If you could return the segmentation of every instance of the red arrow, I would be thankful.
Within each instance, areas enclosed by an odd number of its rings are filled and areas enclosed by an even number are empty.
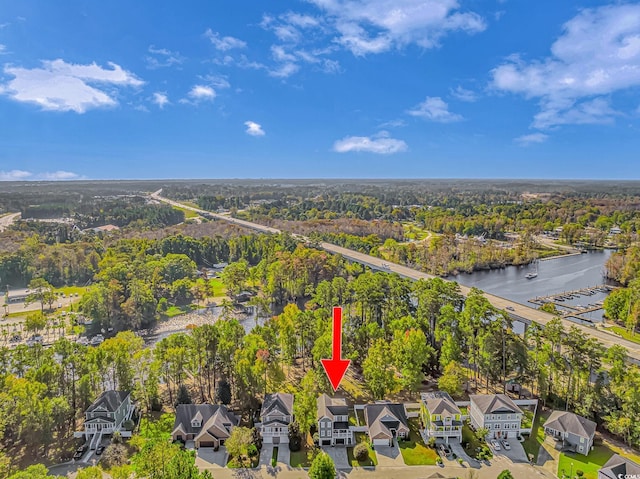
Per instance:
[[[341,358],[342,321],[342,307],[333,307],[333,314],[332,347],[332,359],[322,359],[321,361],[330,382],[335,392],[338,388],[350,364],[350,360]]]

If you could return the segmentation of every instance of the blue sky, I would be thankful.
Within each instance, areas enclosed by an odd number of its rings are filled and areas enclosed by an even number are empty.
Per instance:
[[[3,2],[0,12],[0,180],[24,179],[333,177],[640,178],[640,3],[556,0],[320,0],[264,2],[252,1],[44,1]]]

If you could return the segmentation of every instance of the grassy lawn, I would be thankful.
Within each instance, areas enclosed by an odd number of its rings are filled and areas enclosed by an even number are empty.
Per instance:
[[[311,463],[320,450],[314,446],[310,435],[307,435],[307,441],[302,445],[302,449],[296,452],[292,451],[290,453],[290,465],[293,467],[310,467]]]
[[[534,416],[533,411],[531,411],[526,409],[525,408],[523,417],[521,422],[521,426],[523,429],[527,429],[532,427]]]
[[[583,456],[582,454],[568,453],[561,453],[558,466],[558,477],[562,479],[564,477],[570,477],[571,471],[575,477],[577,470],[583,470],[585,479],[597,479],[598,471],[609,459],[613,455],[613,451],[607,446],[602,445],[595,446],[588,456]]]
[[[522,444],[529,458],[530,453],[534,458],[534,462],[537,461],[538,453],[541,445],[544,441],[545,436],[544,433],[544,429],[542,425],[548,418],[550,412],[546,412],[542,414],[537,414],[533,422],[532,431],[529,437],[528,436]]]
[[[421,228],[413,223],[403,223],[404,235],[406,239],[422,240],[430,235],[429,231]]]
[[[357,409],[356,412],[359,425],[365,425],[364,409]]]
[[[435,465],[438,455],[435,450],[425,445],[418,431],[419,427],[419,423],[418,419],[409,419],[410,432],[409,441],[400,441],[398,442],[403,459],[406,465]]]
[[[353,409],[349,409],[349,413],[348,418],[349,425],[357,426],[357,420],[355,412]]]
[[[631,333],[625,328],[618,326],[611,326],[606,328],[606,330],[612,331],[616,334],[630,341],[640,344],[640,334]]]
[[[197,213],[191,210],[179,207],[175,207],[175,205],[173,208],[180,211],[184,212],[185,215],[185,219],[188,219],[193,218],[199,216]]]
[[[342,381],[341,386],[345,392],[349,395],[352,401],[356,402],[360,402],[364,401],[368,397],[368,393],[364,389],[362,384],[354,381],[353,378],[346,375]]]
[[[221,279],[217,278],[216,278],[209,280],[213,293],[213,297],[220,297],[225,295],[226,293],[226,289],[223,284]]]
[[[274,447],[273,448],[271,461],[271,465],[274,467],[275,467],[277,463],[278,453],[278,447],[276,446]]]
[[[56,293],[60,293],[60,292],[68,296],[71,294],[76,295],[74,294],[78,294],[78,298],[82,297],[83,294],[87,292],[87,290],[91,288],[90,287],[78,286],[68,286],[64,287],[58,288],[54,290]]]
[[[194,305],[186,305],[182,306],[170,306],[164,314],[167,318],[170,318],[193,311],[194,307]]]
[[[479,440],[476,436],[474,432],[469,426],[468,424],[464,424],[462,431],[462,443],[464,448],[468,455],[472,457],[477,459],[478,454],[484,449],[487,458],[493,457],[491,451],[486,442]]]
[[[368,443],[368,436],[364,433],[355,433],[355,441],[356,445],[362,443],[367,444],[368,448],[369,454],[368,458],[364,461],[360,462],[356,460],[353,454],[353,447],[348,447],[347,450],[349,464],[354,467],[358,467],[375,466],[378,464],[377,460],[377,456],[375,452],[372,448]]]

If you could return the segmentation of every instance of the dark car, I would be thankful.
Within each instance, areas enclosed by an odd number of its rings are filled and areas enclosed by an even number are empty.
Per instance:
[[[447,457],[451,455],[452,452],[448,445],[444,444],[443,446],[442,444],[442,451]]]
[[[81,459],[85,452],[86,452],[88,448],[89,447],[85,444],[81,446],[74,452],[73,457],[74,460],[78,460]]]
[[[22,338],[20,334],[15,334],[10,338],[10,342],[13,343],[21,341]]]
[[[104,445],[100,445],[96,448],[95,453],[96,455],[100,455],[104,452],[105,448],[105,446]]]

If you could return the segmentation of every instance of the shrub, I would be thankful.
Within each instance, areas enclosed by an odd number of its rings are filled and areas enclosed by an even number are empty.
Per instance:
[[[429,446],[433,448],[436,444],[436,438],[434,437],[430,437],[428,443]]]
[[[367,445],[363,443],[359,443],[361,444],[358,444],[354,447],[353,452],[355,458],[358,462],[362,462],[368,459],[369,455],[369,451]]]
[[[254,457],[258,455],[258,449],[255,444],[252,444],[248,446],[247,451],[249,457]]]
[[[121,444],[113,443],[108,446],[103,453],[101,460],[101,464],[107,468],[122,466],[126,464],[128,460],[127,455],[127,450],[125,446]]]
[[[583,471],[579,469],[577,470],[576,471],[576,475],[579,477],[583,477],[584,475],[584,471]]]
[[[122,425],[123,429],[128,430],[126,431],[131,431],[134,429],[135,425],[134,421],[130,420],[126,420],[128,421],[124,421]]]

